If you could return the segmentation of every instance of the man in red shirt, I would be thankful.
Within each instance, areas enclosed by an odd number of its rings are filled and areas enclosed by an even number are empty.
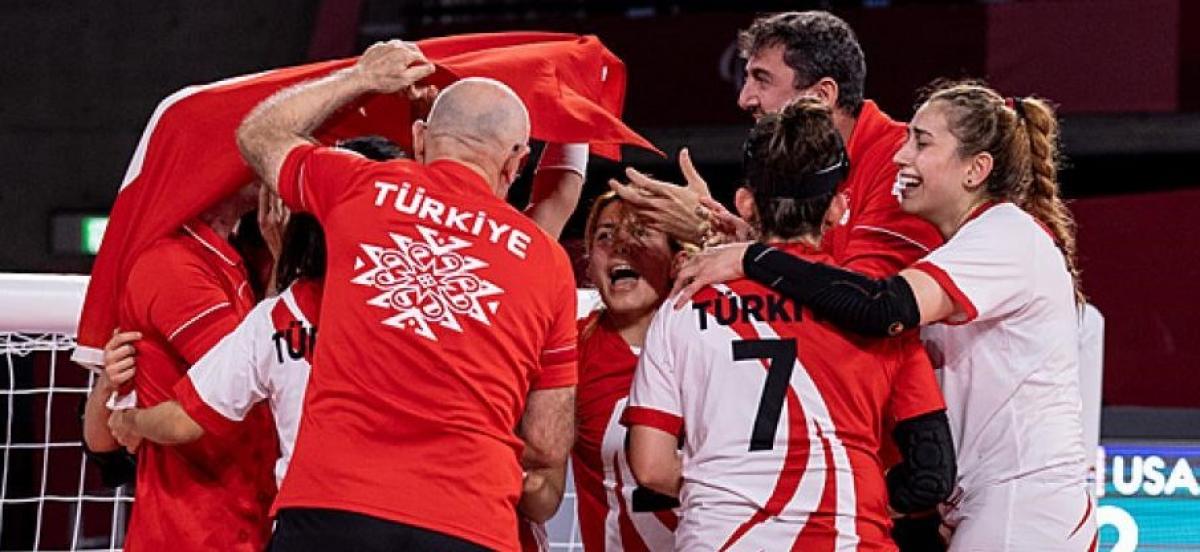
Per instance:
[[[462,79],[439,93],[426,122],[414,123],[414,160],[372,162],[351,153],[316,146],[309,133],[338,108],[364,93],[392,93],[407,89],[434,69],[413,45],[395,41],[372,45],[352,68],[280,92],[254,110],[238,130],[238,142],[249,163],[292,209],[314,213],[326,231],[328,255],[322,310],[321,347],[316,351],[293,457],[277,498],[278,524],[272,547],[278,550],[374,549],[517,550],[516,512],[525,467],[528,483],[565,464],[572,436],[576,344],[574,283],[568,258],[558,243],[503,200],[528,150],[529,120],[523,104],[508,87],[488,79]]]
[[[818,98],[833,110],[834,124],[842,138],[850,161],[850,173],[838,191],[847,199],[847,213],[825,234],[823,247],[830,251],[841,265],[859,272],[891,276],[941,244],[940,236],[930,223],[900,211],[898,199],[892,191],[897,169],[892,159],[906,138],[905,125],[890,118],[873,101],[864,99],[866,67],[863,52],[852,30],[843,20],[825,11],[784,12],[759,18],[739,36],[739,47],[747,59],[746,78],[737,104],[758,118],[767,113],[777,112],[792,99],[805,96]]]
[[[783,12],[761,17],[739,36],[740,53],[747,59],[746,76],[737,104],[756,118],[779,111],[792,100],[804,96],[816,98],[833,110],[834,123],[845,144],[850,166],[849,175],[838,191],[847,201],[847,211],[825,234],[822,247],[842,266],[875,276],[890,276],[919,259],[943,242],[933,225],[899,209],[899,201],[892,191],[897,169],[892,159],[905,140],[905,125],[890,118],[873,101],[864,99],[866,68],[863,52],[852,30],[843,20],[825,11]],[[692,191],[650,179],[631,168],[628,172],[635,189],[614,187],[628,202],[642,209],[651,224],[685,241],[700,242],[708,225],[697,214],[700,198]],[[693,189],[707,190],[686,155],[681,155],[681,163]]]
[[[255,208],[258,185],[248,186],[173,233],[158,240],[135,259],[119,306],[118,323],[122,329],[139,332],[143,338],[138,343],[140,374],[133,382],[139,406],[144,408],[175,398],[171,387],[184,376],[191,365],[236,327],[255,302],[242,258],[228,240],[240,216]],[[145,441],[138,449],[135,504],[125,543],[126,550],[262,550],[270,534],[269,507],[274,496],[272,468],[279,451],[269,411],[265,406],[251,411],[246,420],[232,436],[208,436],[187,445],[170,448]],[[90,450],[101,452],[117,449],[117,444],[104,430],[108,412],[103,405],[114,386],[98,385],[89,397],[85,433]]]

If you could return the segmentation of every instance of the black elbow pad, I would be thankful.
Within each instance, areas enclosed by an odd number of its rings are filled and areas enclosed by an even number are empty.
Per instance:
[[[875,337],[888,337],[898,335],[908,329],[918,327],[920,322],[919,308],[910,285],[903,277],[895,276],[882,280],[875,280],[856,274],[834,282],[828,287],[815,295],[811,301],[814,307],[829,313],[831,319],[846,329],[863,335]]]
[[[657,492],[645,487],[639,486],[634,489],[632,496],[632,502],[631,507],[634,512],[648,512],[668,510],[680,507],[680,503],[677,498]]]
[[[950,496],[957,478],[955,452],[947,418],[944,409],[901,421],[896,425],[893,434],[903,458],[902,462],[891,469],[887,475],[887,485],[889,493],[889,503],[893,510],[906,514],[931,509]]]

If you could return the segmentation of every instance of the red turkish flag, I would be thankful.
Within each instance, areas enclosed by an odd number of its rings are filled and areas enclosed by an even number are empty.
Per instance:
[[[72,359],[85,364],[102,365],[102,349],[115,327],[117,307],[130,266],[145,247],[189,221],[255,178],[241,157],[235,142],[235,129],[254,106],[281,89],[353,65],[357,57],[285,68],[185,88],[164,99],[155,110],[137,147],[112,210],[105,235],[94,265],[77,333],[78,346]],[[619,161],[621,144],[627,144],[662,153],[621,121],[627,79],[624,64],[595,37],[558,33],[516,32],[453,36],[418,41],[418,45],[438,70],[422,82],[443,87],[463,77],[490,77],[510,85],[530,110],[532,138],[554,143],[590,143],[592,153]],[[366,134],[381,134],[409,149],[412,117],[408,100],[398,95],[367,95],[333,115],[315,135],[323,143]]]

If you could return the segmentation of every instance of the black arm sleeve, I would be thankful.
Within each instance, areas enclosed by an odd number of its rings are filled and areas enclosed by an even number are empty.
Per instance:
[[[743,258],[743,268],[747,277],[764,284],[811,309],[818,315],[849,331],[875,337],[892,336],[919,325],[920,316],[915,297],[906,280],[899,276],[878,280],[828,265],[810,262],[758,243],[749,246]]]
[[[91,450],[84,439],[81,439],[81,445],[86,457],[99,468],[103,485],[107,487],[114,488],[134,482],[136,475],[136,457],[128,452],[122,447],[106,452],[96,452]],[[81,423],[87,403],[86,398],[79,403],[78,412]]]
[[[906,514],[930,509],[946,499],[951,493],[956,482],[956,458],[947,418],[944,409],[900,421],[892,432],[903,459],[887,473],[887,486],[889,493],[889,503],[893,510]]]
[[[83,446],[86,457],[98,467],[100,471],[102,483],[107,487],[113,488],[132,483],[136,477],[136,462],[135,457],[122,448],[106,452],[95,452],[90,450],[84,441]]]

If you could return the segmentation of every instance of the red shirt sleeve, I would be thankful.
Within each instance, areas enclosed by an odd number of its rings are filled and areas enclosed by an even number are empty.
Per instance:
[[[531,389],[545,389],[572,386],[577,384],[578,329],[575,316],[577,297],[573,275],[570,269],[569,261],[564,251],[555,244],[555,268],[552,281],[558,286],[554,305],[556,310],[548,338],[540,356],[540,371],[531,383]]]
[[[900,337],[898,345],[902,348],[901,362],[892,380],[892,391],[889,403],[889,418],[893,427],[896,422],[939,410],[945,409],[945,403],[936,379],[933,367],[927,354],[919,339],[919,333],[912,331]]]
[[[160,251],[142,255],[131,270],[128,286],[142,290],[138,295],[140,318],[163,337],[190,365],[196,362],[225,336],[236,328],[240,320],[232,299],[205,263],[192,255],[167,246]]]
[[[349,196],[352,182],[376,163],[352,151],[306,144],[295,147],[288,154],[280,171],[278,183],[280,196],[288,207],[293,210],[311,213],[322,221],[335,206]]]
[[[889,158],[886,163],[880,163],[868,178],[864,178],[859,185],[863,188],[854,191],[858,196],[851,204],[851,217],[845,249],[841,253],[839,261],[847,269],[877,277],[894,275],[937,248],[943,241],[941,236],[931,223],[902,211],[897,197],[890,192],[898,170]]]

